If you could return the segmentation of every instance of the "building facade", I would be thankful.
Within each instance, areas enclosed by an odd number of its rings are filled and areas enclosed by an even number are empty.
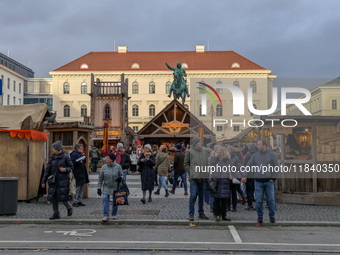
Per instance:
[[[118,52],[91,52],[65,65],[50,72],[53,79],[53,109],[58,112],[56,121],[82,121],[81,108],[86,106],[89,113],[90,103],[90,92],[91,73],[102,82],[115,80],[119,80],[120,74],[124,73],[125,77],[129,79],[128,93],[130,98],[128,102],[128,111],[129,125],[136,133],[173,100],[168,95],[173,79],[173,72],[166,67],[165,62],[174,68],[180,61],[187,74],[187,84],[190,92],[197,87],[196,80],[233,84],[242,90],[247,98],[247,89],[253,86],[253,102],[258,109],[267,109],[271,107],[271,95],[272,83],[276,76],[269,70],[258,65],[233,51],[205,51],[203,46],[196,46],[196,51],[156,52],[128,52],[126,47],[118,47]],[[232,99],[224,101],[222,109],[214,106],[215,114],[222,115],[217,118],[229,119],[233,118],[235,122],[246,120],[247,121],[253,118],[248,111],[242,116],[232,116]],[[211,115],[200,116],[199,111],[201,97],[194,95],[188,99],[184,106],[205,123],[210,129],[212,122]],[[217,140],[234,136],[246,127],[241,126],[235,127],[224,125],[212,129],[216,134]],[[221,92],[231,96],[230,91],[219,91]],[[211,107],[212,101],[208,100],[207,105]],[[65,112],[65,107],[71,110]]]
[[[44,103],[48,105],[50,111],[53,111],[53,79],[51,78],[28,78],[26,83],[24,87],[24,104]]]
[[[0,91],[0,105],[22,105],[23,103],[24,91],[24,87],[28,78],[30,77],[34,78],[34,72],[29,68],[12,59],[4,54],[0,53],[0,86],[1,84]]]
[[[307,102],[302,105],[313,115],[326,116],[340,116],[340,77],[337,78],[312,90],[311,91],[311,99]],[[286,108],[287,115],[304,115],[295,105],[287,105],[287,110]],[[281,110],[277,112],[276,111],[275,115],[281,115]],[[298,98],[305,97],[303,96]]]

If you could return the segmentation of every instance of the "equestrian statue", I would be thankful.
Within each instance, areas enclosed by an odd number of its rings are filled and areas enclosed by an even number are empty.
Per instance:
[[[174,80],[172,84],[170,90],[170,94],[167,96],[171,98],[172,92],[175,100],[176,99],[182,98],[182,103],[184,107],[186,96],[190,97],[188,90],[187,83],[186,85],[186,80],[183,78],[187,76],[187,75],[180,62],[178,62],[176,67],[172,67],[167,64],[169,63],[166,63],[166,65],[169,69],[174,71],[173,76],[174,76]]]

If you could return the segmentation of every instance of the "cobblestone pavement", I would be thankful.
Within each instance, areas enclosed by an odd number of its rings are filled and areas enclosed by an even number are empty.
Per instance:
[[[131,193],[129,200],[129,206],[120,206],[118,212],[118,219],[173,220],[184,220],[188,219],[189,196],[183,196],[183,188],[176,188],[176,195],[170,194],[169,198],[164,198],[164,189],[162,189],[160,196],[153,195],[153,201],[142,204],[140,200],[141,193],[140,188],[139,176],[133,176],[129,175],[127,180]],[[340,222],[340,206],[321,206],[307,205],[287,204],[277,203],[276,219],[279,221],[329,221]],[[75,219],[102,219],[102,198],[96,195],[91,196],[91,194],[96,194],[96,184],[94,184],[98,178],[98,174],[91,174],[90,179],[92,184],[89,187],[89,198],[83,199],[86,206],[82,207],[74,208],[73,216],[69,217],[66,216],[66,209],[61,203],[59,206],[62,218]],[[52,214],[52,205],[48,205],[46,201],[46,196],[40,198],[37,204],[35,201],[31,203],[19,202],[17,214],[12,216],[0,216],[0,221],[5,218],[10,219],[18,218],[25,219],[48,219]],[[237,212],[228,212],[228,216],[233,221],[256,221],[258,214],[254,211],[248,211],[239,203],[237,208]],[[210,218],[209,220],[213,221],[213,215],[210,211],[210,206],[205,203],[204,208],[205,214]],[[264,219],[268,221],[268,209],[264,207]],[[198,220],[197,206],[197,202],[195,216]]]

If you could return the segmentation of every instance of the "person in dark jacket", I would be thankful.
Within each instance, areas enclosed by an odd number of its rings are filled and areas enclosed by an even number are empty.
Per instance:
[[[246,208],[246,210],[253,211],[255,210],[253,206],[254,192],[255,188],[254,187],[254,179],[252,178],[247,178],[246,186],[247,200],[248,205]],[[244,166],[246,166],[253,154],[258,151],[257,146],[258,145],[253,145],[250,150],[249,150],[245,156],[244,162]]]
[[[45,188],[45,184],[49,176],[55,175],[55,183],[49,185],[47,200],[52,201],[54,214],[49,220],[60,219],[60,214],[58,208],[58,202],[62,202],[67,209],[68,217],[72,215],[73,211],[72,207],[69,202],[69,174],[73,169],[73,164],[71,160],[62,149],[62,144],[60,141],[56,141],[56,142],[52,144],[51,152],[53,154],[49,160],[41,183],[42,188]]]
[[[269,211],[270,222],[275,224],[275,206],[274,187],[274,183],[277,177],[278,172],[269,169],[269,167],[275,168],[279,166],[276,156],[271,152],[270,148],[267,148],[267,140],[259,140],[258,143],[258,152],[254,153],[249,161],[245,167],[253,167],[257,168],[255,172],[252,177],[255,179],[255,189],[256,209],[258,216],[258,223],[263,223],[263,198],[265,192],[267,199],[267,203]],[[242,178],[242,182],[246,182],[247,178],[246,177],[252,174],[245,171],[244,174],[245,178]],[[266,167],[267,169],[263,168]]]
[[[122,143],[118,143],[117,145],[116,158],[115,162],[120,165],[121,165],[123,171],[124,177],[124,181],[126,184],[126,178],[128,171],[129,170],[131,166],[131,162],[130,157],[125,151]]]
[[[172,191],[171,189],[170,193],[175,194],[175,190],[177,185],[177,181],[179,177],[181,177],[183,185],[184,185],[184,195],[188,195],[187,189],[186,172],[184,166],[184,160],[185,156],[183,152],[182,151],[182,146],[181,144],[177,144],[175,145],[176,149],[176,152],[174,156],[174,177]]]
[[[233,178],[237,178],[237,179],[241,180],[242,176],[240,173],[240,169],[242,164],[240,159],[236,154],[235,148],[232,146],[228,146],[228,148],[227,149],[230,154],[231,160],[231,165],[236,167],[237,172],[235,172],[231,173],[230,180],[230,187],[232,195],[232,212],[236,212],[237,210],[237,191],[240,190],[240,184],[234,184],[233,182]],[[245,204],[245,199],[243,196],[243,194],[241,194],[242,197]]]
[[[86,162],[86,159],[84,151],[84,146],[81,144],[76,144],[75,146],[75,150],[70,154],[72,162],[74,166],[74,168],[73,173],[76,180],[76,193],[73,198],[73,207],[85,206],[85,205],[82,201],[83,194],[85,186],[85,184],[90,182],[89,181],[88,174],[85,166]]]
[[[139,159],[137,165],[138,163],[139,168],[138,170],[141,174],[141,181],[143,193],[143,197],[141,201],[144,205],[146,201],[146,191],[149,191],[149,197],[148,202],[152,202],[152,192],[154,188],[155,172],[153,167],[155,166],[155,156],[152,152],[151,145],[147,143],[144,147],[144,150]]]
[[[93,165],[93,172],[96,172],[97,170],[98,161],[99,161],[101,154],[99,150],[96,146],[92,146],[90,154],[90,157],[92,161]]]
[[[216,217],[216,222],[221,220],[226,221],[231,221],[227,216],[227,204],[229,200],[230,193],[230,189],[229,172],[216,171],[211,174],[211,181],[217,181],[217,188],[216,192],[211,191],[210,196],[214,197],[214,203],[213,210]],[[230,155],[225,147],[223,146],[217,148],[210,162],[210,166],[218,166],[222,168],[231,165]]]

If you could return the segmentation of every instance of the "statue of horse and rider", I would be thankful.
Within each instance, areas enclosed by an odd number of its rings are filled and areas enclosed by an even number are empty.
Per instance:
[[[183,78],[187,76],[187,75],[180,62],[178,62],[177,65],[177,67],[172,67],[167,64],[169,63],[166,63],[166,65],[169,69],[174,71],[173,76],[174,76],[174,80],[172,84],[170,90],[170,94],[167,96],[171,98],[171,94],[173,93],[174,98],[177,99],[182,98],[182,103],[184,106],[185,102],[186,96],[190,97],[188,90],[187,83],[186,85],[186,80]]]

